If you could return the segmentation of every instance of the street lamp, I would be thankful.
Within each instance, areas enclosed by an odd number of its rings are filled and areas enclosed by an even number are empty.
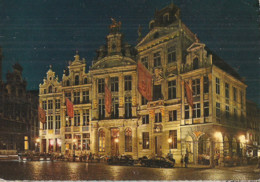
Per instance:
[[[114,138],[116,139],[114,140],[116,144],[116,156],[118,156],[118,147],[119,139],[118,138]]]

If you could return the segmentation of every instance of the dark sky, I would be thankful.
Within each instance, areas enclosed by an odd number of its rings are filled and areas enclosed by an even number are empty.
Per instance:
[[[160,9],[172,2],[171,0],[0,0],[0,45],[3,49],[4,58],[3,69],[4,75],[16,61],[23,66],[24,70],[23,74],[28,83],[27,89],[38,89],[39,84],[46,75],[49,65],[52,64],[54,70],[58,74],[60,79],[68,61],[73,59],[76,50],[79,50],[80,57],[85,57],[89,66],[95,54],[95,50],[105,42],[105,38],[109,31],[108,27],[111,22],[110,16],[122,22],[122,31],[125,35],[125,40],[135,46],[137,38],[137,31],[139,23],[143,28],[143,34],[147,34],[149,21],[153,18],[156,8]],[[260,105],[260,41],[258,12],[258,0],[172,0],[181,9],[182,20],[193,32],[197,34],[201,42],[205,43],[208,47],[238,71],[241,76],[245,78],[248,85],[247,94],[248,99],[255,101]]]

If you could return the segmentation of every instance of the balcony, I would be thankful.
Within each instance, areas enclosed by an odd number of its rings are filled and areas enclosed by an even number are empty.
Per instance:
[[[55,129],[55,135],[59,135],[60,133],[60,129]]]
[[[66,127],[65,130],[65,132],[71,132],[71,127]]]
[[[73,128],[73,132],[80,132],[80,126],[74,126]]]
[[[147,107],[148,108],[156,107],[160,106],[164,106],[164,100],[156,100],[158,101],[154,101],[148,102]]]
[[[89,131],[89,126],[82,126],[82,131],[84,132],[85,131]]]

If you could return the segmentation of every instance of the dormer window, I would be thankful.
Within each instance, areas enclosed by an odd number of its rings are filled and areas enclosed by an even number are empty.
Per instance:
[[[52,80],[52,77],[50,77],[49,80]]]
[[[75,77],[75,85],[79,85],[79,76],[77,74]]]
[[[165,23],[169,22],[169,13],[167,13],[163,15],[163,22]]]
[[[84,79],[84,84],[87,84],[87,78]]]
[[[154,28],[154,20],[152,20],[149,25],[149,28],[152,29]]]
[[[71,81],[67,80],[66,85],[69,86],[70,86],[70,82]]]
[[[52,86],[49,86],[48,91],[48,93],[52,93]]]
[[[159,37],[159,33],[157,31],[154,35],[154,39],[155,39]]]
[[[193,70],[194,70],[199,68],[199,62],[198,58],[195,58],[193,61]]]

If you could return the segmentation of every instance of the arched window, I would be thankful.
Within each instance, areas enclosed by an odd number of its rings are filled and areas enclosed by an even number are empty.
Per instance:
[[[132,132],[131,128],[127,128],[125,131],[125,152],[132,152]]]
[[[77,74],[75,77],[75,85],[79,85],[79,76]]]
[[[70,82],[71,81],[67,80],[66,85],[69,86],[70,86]]]
[[[199,62],[198,58],[195,58],[193,61],[193,70],[194,70],[199,68]]]
[[[87,78],[84,79],[84,84],[87,84]]]
[[[99,132],[99,152],[104,152],[105,150],[105,133],[103,129],[100,129]]]
[[[48,91],[48,93],[52,93],[52,86],[49,86]]]

